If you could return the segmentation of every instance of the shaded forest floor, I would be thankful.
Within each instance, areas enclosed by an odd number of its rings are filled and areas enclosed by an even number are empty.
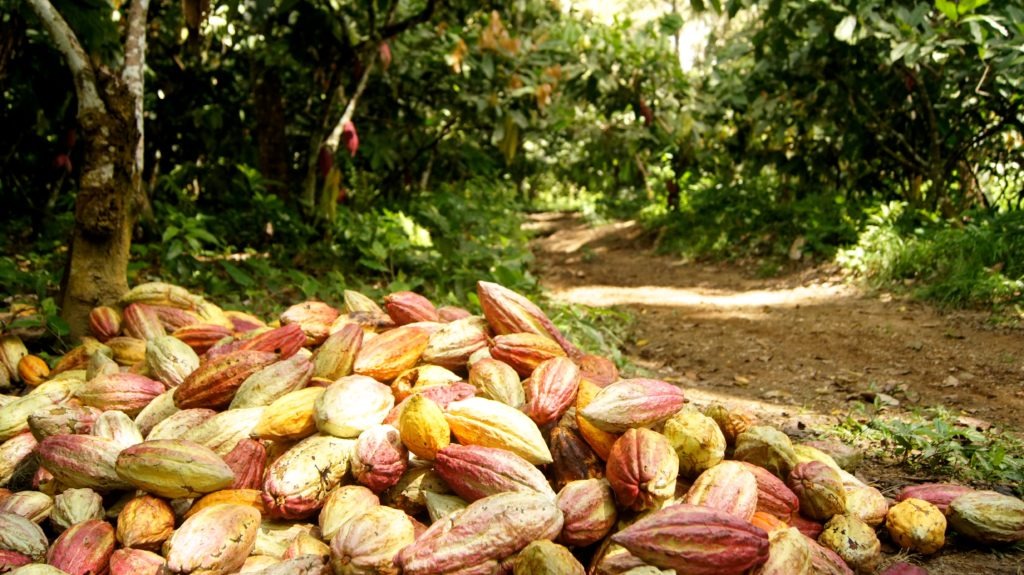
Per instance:
[[[527,225],[537,235],[532,243],[540,282],[556,301],[627,310],[636,318],[623,354],[635,365],[663,379],[680,384],[697,406],[717,401],[744,407],[797,436],[838,423],[849,416],[864,417],[857,403],[886,405],[890,414],[941,405],[960,414],[966,424],[983,427],[991,425],[1020,432],[1024,424],[1024,331],[993,325],[986,313],[963,311],[942,314],[929,305],[884,293],[868,293],[850,285],[835,267],[802,267],[771,278],[757,278],[756,269],[733,264],[689,263],[653,253],[654,238],[632,221],[592,226],[573,214],[546,213],[532,215]],[[994,552],[959,543],[923,563],[933,574],[973,573],[1024,574],[1024,551]],[[943,478],[911,476],[904,470],[868,464],[860,471],[864,478],[888,493],[905,484]]]

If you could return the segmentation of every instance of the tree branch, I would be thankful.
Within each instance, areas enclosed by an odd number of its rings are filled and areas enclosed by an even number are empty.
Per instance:
[[[924,108],[925,116],[928,128],[929,150],[929,164],[932,173],[932,177],[938,179],[939,175],[937,172],[941,163],[941,143],[937,120],[932,103],[931,98],[926,87],[919,76],[912,71],[909,67],[905,67],[905,71],[913,80],[915,89]]]
[[[888,127],[882,119],[874,111],[869,104],[860,105],[861,99],[856,96],[853,91],[848,89],[848,99],[850,103],[850,110],[856,118],[862,122],[866,127],[875,131],[875,142],[881,149],[895,160],[913,172],[923,171],[926,167],[926,163],[912,148],[902,135]],[[883,128],[895,136],[898,141],[903,144],[909,154],[909,157],[888,146],[881,134]],[[862,106],[873,118],[867,118],[858,111]]]
[[[141,177],[144,159],[144,77],[146,42],[146,25],[149,0],[132,0],[128,11],[127,31],[125,43],[125,61],[122,73],[122,79],[127,87],[133,108],[139,136],[136,148],[134,166],[134,173]]]
[[[428,0],[427,5],[419,12],[401,21],[385,25],[380,31],[379,38],[386,39],[398,35],[407,30],[431,19],[436,9],[442,2],[441,0]],[[375,40],[371,39],[363,42],[374,42]]]
[[[59,50],[63,55],[72,73],[78,99],[78,113],[80,117],[89,112],[105,113],[105,107],[98,93],[95,71],[88,57],[74,33],[49,0],[27,0],[40,19],[44,27]]]
[[[341,117],[335,125],[331,133],[326,140],[325,143],[333,153],[338,147],[345,124],[351,121],[359,100],[367,87],[370,76],[377,60],[377,53],[374,52],[365,67],[363,73],[355,90],[348,102]]]

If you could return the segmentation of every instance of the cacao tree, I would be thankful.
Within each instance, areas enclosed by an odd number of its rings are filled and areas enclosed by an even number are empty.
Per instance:
[[[341,31],[335,61],[326,63],[337,69],[353,71],[354,86],[344,80],[344,74],[333,73],[326,91],[327,96],[322,115],[322,131],[314,132],[311,137],[301,201],[306,210],[332,222],[341,179],[341,170],[333,164],[333,160],[344,137],[348,154],[354,156],[358,147],[357,132],[353,120],[356,109],[378,64],[378,59],[386,58],[386,66],[390,66],[392,55],[386,41],[420,24],[429,21],[439,6],[445,3],[441,0],[428,0],[420,10],[396,20],[400,2],[394,0],[379,15],[377,2],[369,2],[363,10],[355,6],[342,5],[334,14]],[[322,187],[317,192],[318,172],[322,177]],[[336,111],[345,102],[340,115]]]
[[[70,326],[72,338],[85,334],[88,313],[94,306],[113,303],[127,290],[127,271],[132,230],[141,202],[141,180],[144,153],[143,130],[143,103],[147,16],[150,0],[132,0],[127,9],[123,46],[123,62],[118,70],[108,68],[88,54],[71,26],[49,0],[28,0],[29,4],[72,72],[77,100],[77,116],[83,160],[74,215],[75,222],[62,293],[62,316]]]
[[[854,197],[900,198],[917,208],[952,217],[971,207],[987,207],[1010,200],[1016,189],[1000,189],[997,174],[1020,163],[1024,149],[1016,143],[1024,125],[1020,47],[1024,37],[1024,10],[1010,3],[927,1],[832,1],[772,0],[768,2],[730,2],[728,8],[752,19],[749,25],[734,30],[716,54],[717,70],[706,78],[705,88],[716,95],[719,106],[713,117],[733,117],[735,151],[743,155],[743,167],[755,172],[769,165],[778,174],[790,200],[819,193],[823,187]]]

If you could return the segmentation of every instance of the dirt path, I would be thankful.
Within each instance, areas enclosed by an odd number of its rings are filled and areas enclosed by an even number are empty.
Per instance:
[[[614,306],[631,311],[637,319],[625,352],[631,361],[667,380],[681,383],[692,401],[700,405],[716,400],[742,405],[792,432],[834,423],[856,412],[857,402],[888,403],[894,411],[945,405],[969,418],[1016,430],[1024,428],[1024,332],[990,326],[984,314],[968,312],[941,314],[929,306],[884,294],[868,295],[849,285],[834,270],[806,269],[764,280],[737,266],[692,264],[652,253],[652,241],[636,223],[623,222],[593,227],[571,214],[532,215],[528,226],[538,234],[533,243],[541,283],[556,300],[593,306]],[[986,550],[966,551],[961,548],[928,560],[930,572],[963,575],[970,573],[1024,574],[1024,552],[994,553]]]

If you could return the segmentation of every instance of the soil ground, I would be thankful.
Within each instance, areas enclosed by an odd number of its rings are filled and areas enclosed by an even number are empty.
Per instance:
[[[851,285],[834,267],[799,267],[773,278],[757,278],[756,269],[733,264],[687,262],[653,253],[654,238],[633,221],[591,226],[574,214],[547,213],[532,215],[527,226],[536,233],[533,246],[540,281],[555,300],[591,306],[612,307],[629,311],[635,319],[624,353],[633,364],[663,379],[681,384],[690,400],[699,406],[715,401],[745,408],[795,435],[832,425],[851,415],[861,417],[855,406],[861,402],[886,404],[892,413],[940,405],[959,411],[967,424],[1024,430],[1024,333],[1018,328],[996,326],[983,312],[942,313],[931,306],[885,293],[869,293]],[[989,551],[955,540],[935,557],[910,557],[934,574],[1024,574],[1024,548]],[[888,494],[905,484],[943,479],[939,477],[910,477],[905,470],[868,463],[857,473]]]

